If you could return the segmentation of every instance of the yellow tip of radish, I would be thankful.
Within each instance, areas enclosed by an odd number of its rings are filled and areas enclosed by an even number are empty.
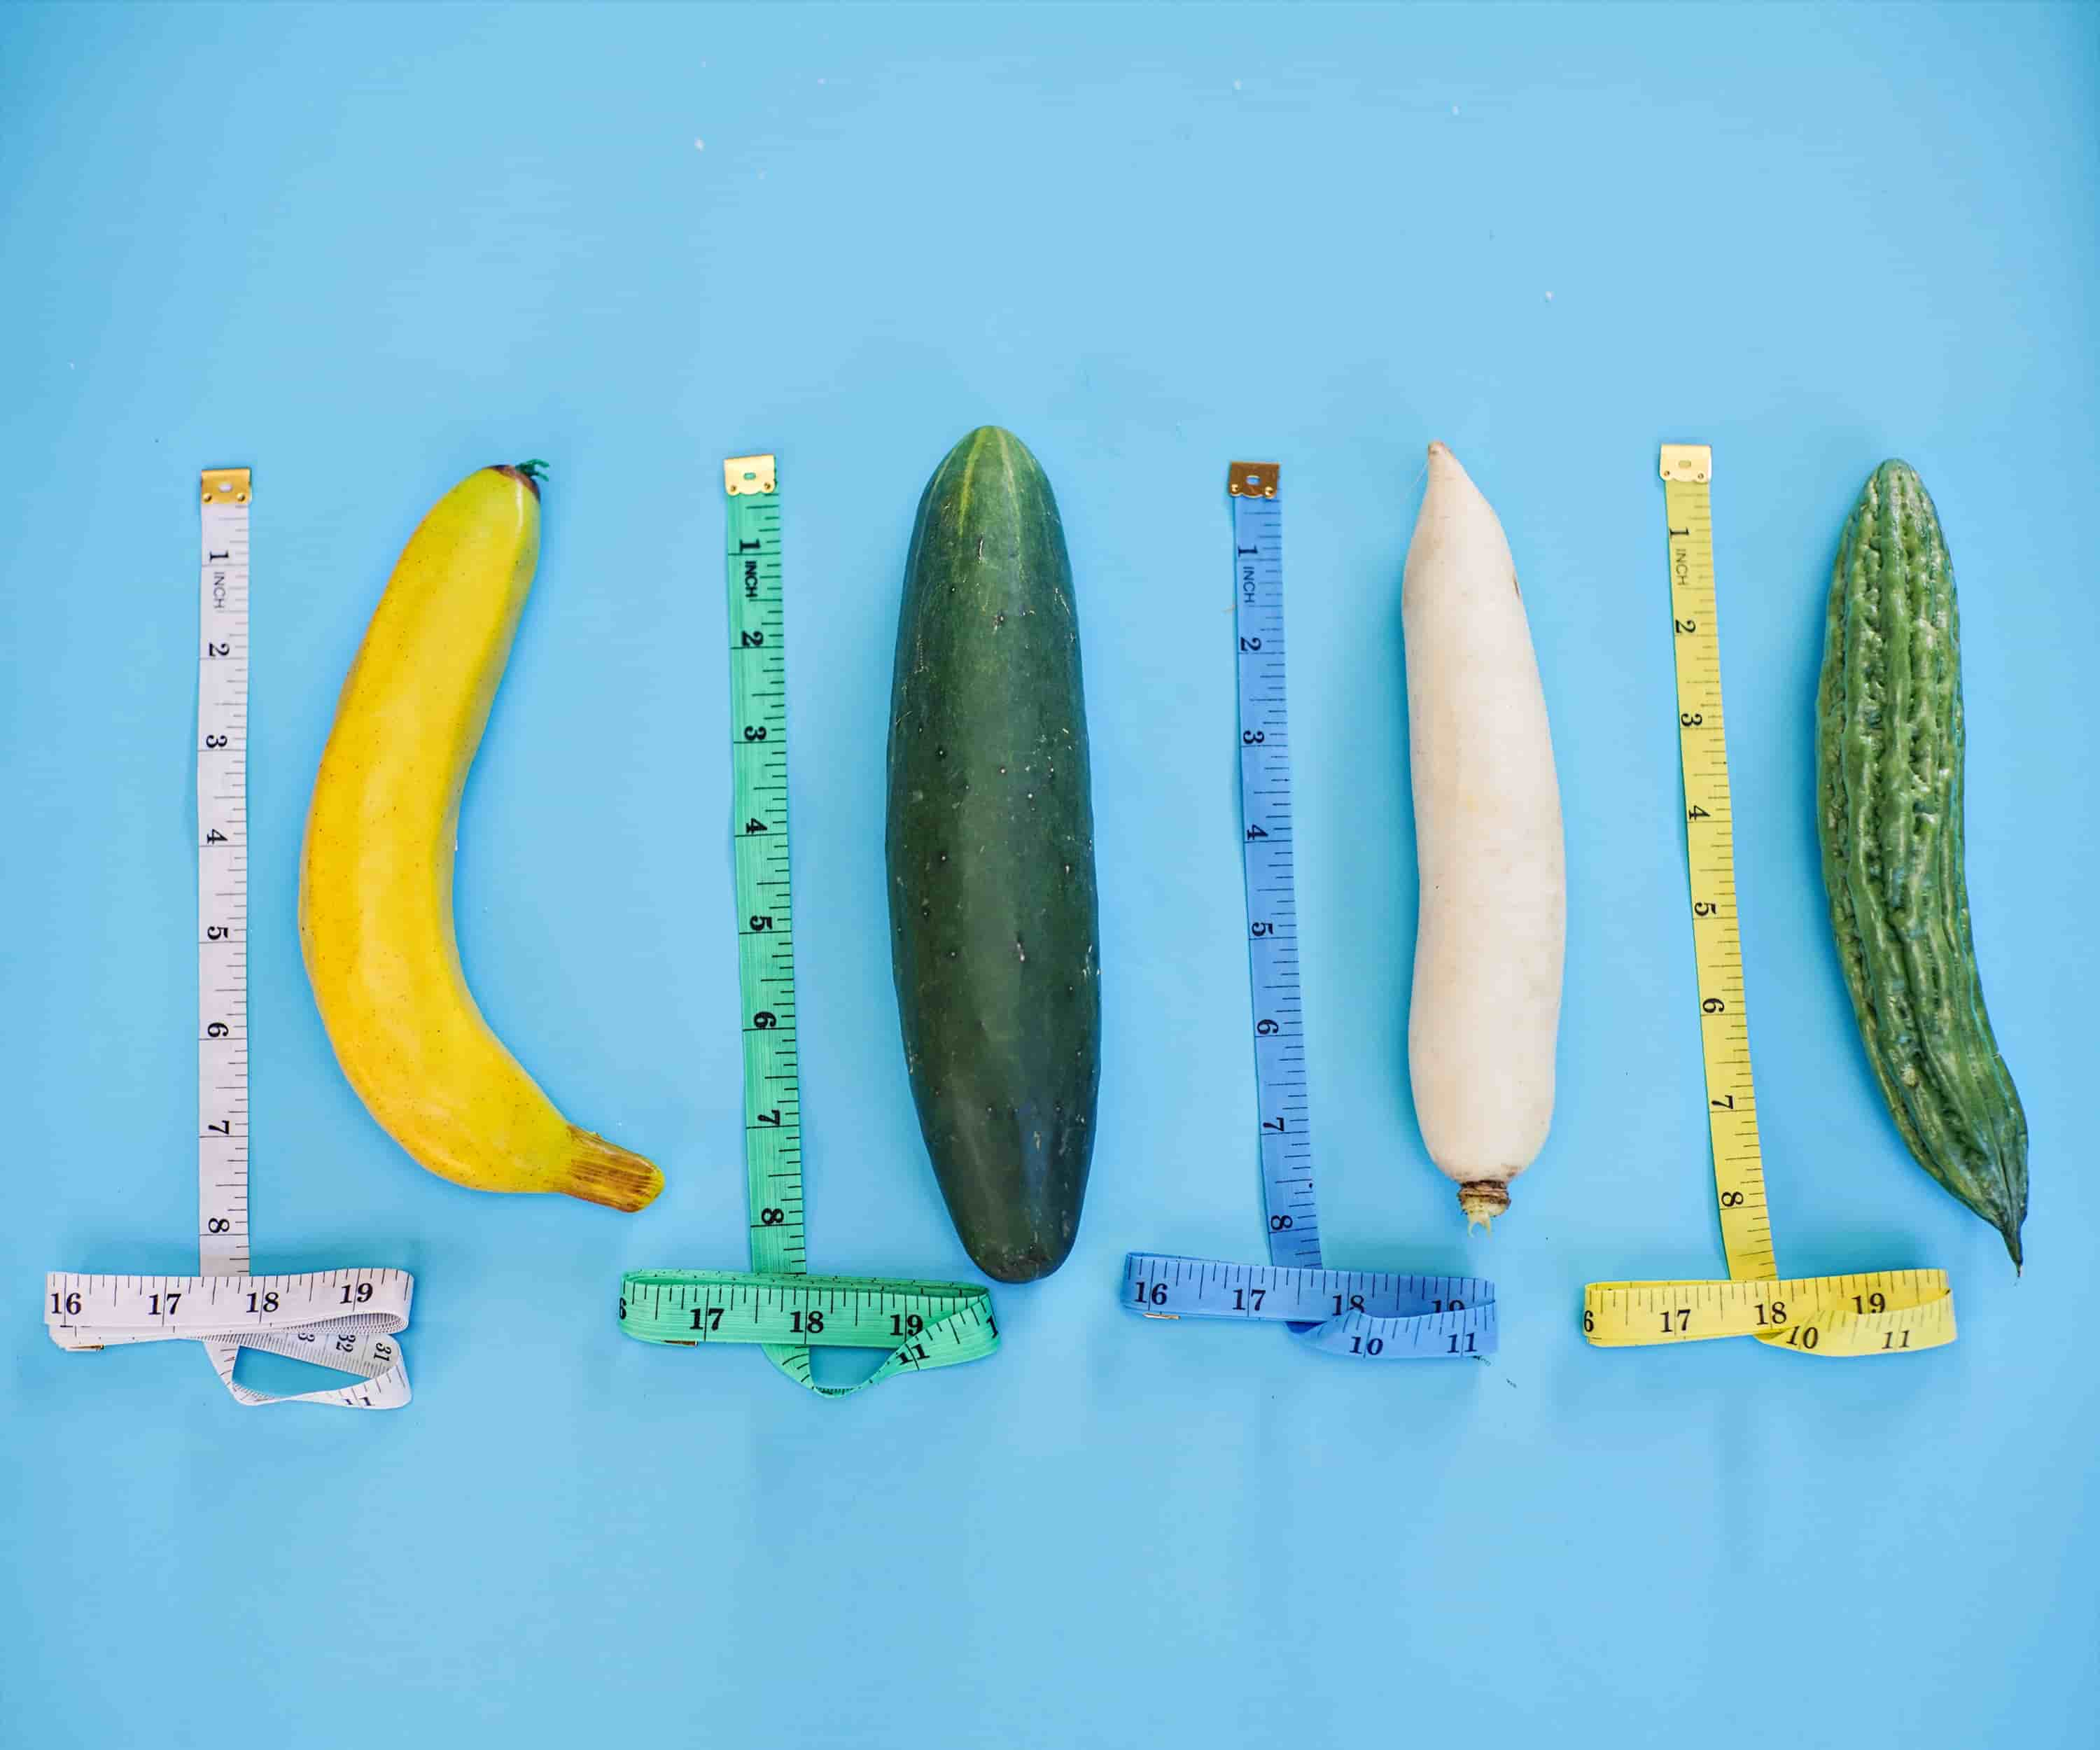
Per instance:
[[[1492,1219],[1506,1212],[1511,1202],[1507,1183],[1492,1180],[1476,1180],[1461,1184],[1457,1193],[1461,1207],[1467,1219],[1469,1232],[1475,1224],[1490,1231]]]

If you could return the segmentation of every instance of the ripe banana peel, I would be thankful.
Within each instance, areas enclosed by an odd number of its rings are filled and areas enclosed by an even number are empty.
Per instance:
[[[487,1025],[464,979],[454,930],[452,889],[458,805],[534,575],[540,509],[534,464],[483,469],[460,483],[428,513],[401,556],[346,677],[315,782],[302,848],[299,911],[302,954],[320,1012],[342,1070],[378,1123],[426,1169],[465,1186],[494,1192],[556,1192],[629,1212],[645,1207],[662,1189],[663,1175],[651,1162],[569,1122]]]

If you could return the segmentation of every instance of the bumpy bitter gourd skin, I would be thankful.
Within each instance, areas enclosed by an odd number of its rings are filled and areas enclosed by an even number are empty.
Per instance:
[[[2027,1132],[2023,1111],[1988,1018],[1973,943],[1963,862],[1964,727],[1957,611],[1951,563],[1934,505],[1916,473],[1901,461],[1887,461],[1868,480],[1844,531],[1831,587],[1817,707],[1818,823],[1823,868],[1838,954],[1868,1060],[1900,1134],[1914,1157],[1942,1186],[2000,1231],[2017,1267],[2027,1193]]]
[[[956,443],[924,488],[907,562],[896,653],[888,749],[887,857],[893,968],[907,1061],[925,1144],[953,1221],[973,1260],[995,1280],[1026,1282],[1057,1269],[1075,1238],[1092,1152],[1100,1068],[1099,941],[1088,743],[1075,604],[1061,519],[1048,481],[1025,444],[1004,430],[983,426]]]

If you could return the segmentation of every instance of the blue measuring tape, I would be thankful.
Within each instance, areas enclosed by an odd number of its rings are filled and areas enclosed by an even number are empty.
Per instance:
[[[1234,461],[1228,475],[1233,521],[1242,830],[1263,1182],[1271,1263],[1251,1266],[1137,1252],[1126,1258],[1123,1304],[1148,1318],[1223,1318],[1285,1323],[1300,1341],[1323,1352],[1366,1360],[1487,1355],[1498,1349],[1493,1285],[1482,1279],[1344,1272],[1323,1268],[1315,1188],[1299,971],[1286,695],[1279,465]]]

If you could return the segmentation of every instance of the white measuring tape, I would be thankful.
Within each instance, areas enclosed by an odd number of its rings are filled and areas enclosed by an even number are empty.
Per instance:
[[[45,1322],[54,1342],[69,1351],[92,1351],[128,1342],[201,1341],[226,1389],[243,1405],[305,1401],[376,1410],[405,1405],[411,1391],[395,1335],[408,1325],[413,1280],[401,1270],[360,1268],[275,1277],[249,1275],[249,1082],[246,757],[248,738],[250,474],[245,469],[208,470],[201,477],[201,550],[196,767],[199,992],[199,1242],[202,1275],[185,1277],[49,1273]],[[360,1376],[361,1384],[292,1395],[258,1393],[232,1378],[240,1348],[262,1349]]]

